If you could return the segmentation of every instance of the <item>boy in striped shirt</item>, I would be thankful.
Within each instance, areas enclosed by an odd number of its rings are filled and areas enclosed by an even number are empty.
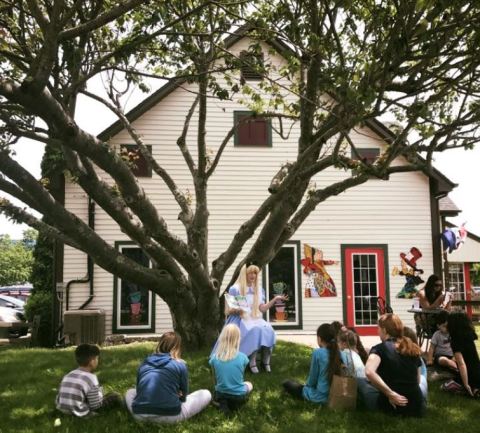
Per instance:
[[[100,351],[96,345],[86,344],[80,344],[75,351],[75,356],[78,366],[78,368],[70,372],[63,377],[56,400],[56,406],[62,413],[75,415],[79,417],[83,417],[94,413],[93,411],[119,404],[122,400],[118,394],[114,393],[103,396],[103,391],[99,384],[97,377],[93,372],[97,369]]]

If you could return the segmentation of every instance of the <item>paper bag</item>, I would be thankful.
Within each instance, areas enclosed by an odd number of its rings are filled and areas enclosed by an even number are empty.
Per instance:
[[[352,410],[356,408],[357,392],[357,382],[355,377],[334,375],[330,387],[328,402],[328,407],[331,409]]]

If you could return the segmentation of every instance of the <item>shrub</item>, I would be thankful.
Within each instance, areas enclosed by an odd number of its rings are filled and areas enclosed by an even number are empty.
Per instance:
[[[31,344],[46,347],[53,347],[53,332],[52,328],[53,324],[52,309],[53,301],[51,292],[39,291],[34,291],[28,300],[25,306],[25,310],[26,316],[29,322],[33,321],[34,316],[39,315],[40,317],[40,322],[37,336]]]

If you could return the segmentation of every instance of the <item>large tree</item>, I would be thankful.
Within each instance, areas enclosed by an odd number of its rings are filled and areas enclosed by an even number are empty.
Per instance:
[[[225,275],[237,260],[246,242],[255,235],[254,242],[241,261],[252,260],[261,265],[267,263],[320,203],[335,195],[368,181],[373,176],[385,179],[397,172],[430,170],[434,154],[454,147],[472,148],[478,135],[479,106],[479,12],[472,1],[391,0],[379,1],[323,1],[279,0],[272,2],[182,0],[147,4],[142,0],[131,0],[120,3],[98,0],[29,0],[22,2],[1,1],[1,17],[3,40],[0,44],[0,112],[2,140],[0,151],[0,189],[42,214],[43,221],[4,198],[0,204],[1,212],[90,255],[97,265],[118,276],[150,288],[164,299],[171,309],[175,327],[190,347],[211,343],[221,322],[219,293],[226,284]],[[208,256],[208,184],[234,131],[230,129],[212,159],[208,154],[205,137],[209,98],[233,99],[239,91],[258,115],[276,118],[280,128],[284,119],[296,122],[300,132],[296,160],[286,164],[272,179],[272,183],[257,211],[239,227],[227,249],[210,263]],[[195,84],[197,95],[176,142],[192,177],[194,201],[181,189],[167,169],[151,157],[142,140],[142,132],[134,129],[122,109],[118,77],[130,85],[143,86],[143,77],[177,78]],[[23,136],[44,143],[62,155],[72,178],[121,228],[150,257],[153,267],[145,268],[125,257],[49,194],[47,179],[37,180],[14,159],[10,145]],[[119,152],[75,124],[75,109],[78,96],[82,93],[104,104],[116,114],[156,174],[165,183],[179,207],[185,236],[173,234]],[[394,113],[400,125],[375,163],[362,162],[350,136],[356,127],[368,124],[386,113]],[[254,41],[267,41],[282,49],[288,65],[274,72],[272,65],[253,62],[254,56],[237,58],[226,51],[223,37],[240,25],[247,26]],[[330,168],[352,169],[352,175],[320,189],[311,188],[311,178]],[[257,90],[236,79],[234,71],[243,62],[265,77]],[[105,95],[92,92],[87,83],[100,73],[108,83]],[[197,116],[196,144],[186,143],[191,117]],[[116,187],[97,176],[97,167],[108,173]],[[391,163],[402,155],[407,162],[400,166]],[[268,105],[261,94],[269,93]],[[286,80],[274,80],[274,73]]]

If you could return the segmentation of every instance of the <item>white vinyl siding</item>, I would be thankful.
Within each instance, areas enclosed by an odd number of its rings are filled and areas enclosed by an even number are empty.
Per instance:
[[[389,181],[374,180],[330,199],[318,206],[290,240],[300,240],[301,258],[303,258],[303,244],[307,243],[323,251],[325,259],[341,261],[340,244],[387,244],[390,296],[393,309],[407,323],[412,324],[410,314],[406,312],[412,301],[395,298],[406,281],[403,277],[390,275],[391,267],[400,265],[399,253],[408,251],[414,245],[424,254],[419,263],[427,276],[433,272],[430,211],[429,182],[427,177],[420,173],[404,173],[391,176]],[[244,148],[233,146],[233,138],[226,147],[222,159],[210,181],[208,191],[209,219],[209,259],[210,263],[227,248],[240,225],[252,215],[269,194],[267,190],[273,176],[285,162],[295,161],[299,132],[295,126],[286,141],[273,132],[272,147]],[[170,173],[181,190],[194,191],[189,171],[175,142],[182,131],[185,116],[196,96],[180,87],[133,123],[147,145],[152,145],[152,154]],[[340,264],[328,266],[328,272],[336,284],[338,296],[330,298],[303,298],[303,331],[314,332],[320,323],[343,319],[342,292],[342,270]],[[247,108],[237,102],[210,100],[206,130],[207,147],[215,153],[233,123],[233,111]],[[179,208],[160,178],[154,174],[152,178],[139,179],[142,185],[173,233],[185,239],[184,227],[178,219]],[[113,294],[113,276],[95,265],[95,298],[89,307],[106,309],[107,334],[111,333]],[[64,281],[84,277],[86,273],[86,255],[66,246],[64,264]],[[97,205],[95,227],[99,235],[111,244],[128,239]],[[87,197],[76,185],[66,184],[66,206],[83,219],[87,220]],[[384,146],[382,140],[368,128],[362,128],[351,136],[358,147],[371,148]],[[160,333],[172,328],[171,318],[164,302],[157,297],[156,312],[156,332]],[[338,181],[351,173],[332,169],[323,172],[314,178],[318,187]],[[88,284],[74,285],[70,291],[70,308],[78,308],[88,296]],[[196,153],[195,139],[197,122],[193,116],[187,141],[194,160]],[[130,138],[124,130],[109,141],[115,145],[130,143]],[[243,39],[234,46],[232,51],[239,52],[248,47],[248,39]],[[249,240],[240,254],[239,260],[244,256],[254,241]],[[235,263],[223,281],[223,290],[229,282]],[[275,62],[280,65],[283,59],[276,55]],[[302,296],[305,282],[302,274]]]

